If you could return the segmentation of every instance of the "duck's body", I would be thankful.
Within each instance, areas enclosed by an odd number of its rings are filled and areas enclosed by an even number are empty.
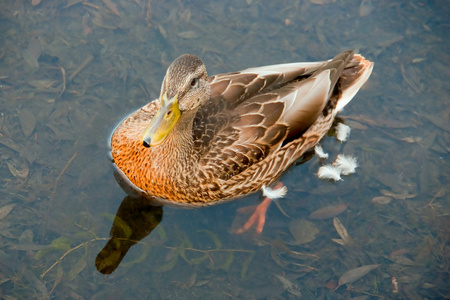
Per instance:
[[[336,115],[353,97],[370,75],[373,64],[351,51],[344,51],[332,60],[323,62],[286,64],[247,69],[239,72],[206,77],[206,70],[201,60],[191,55],[183,55],[172,63],[163,82],[160,98],[144,106],[123,120],[114,131],[111,140],[111,154],[123,187],[161,204],[192,206],[210,205],[242,196],[260,190],[263,185],[271,185],[297,159],[308,150],[315,146],[330,128]]]

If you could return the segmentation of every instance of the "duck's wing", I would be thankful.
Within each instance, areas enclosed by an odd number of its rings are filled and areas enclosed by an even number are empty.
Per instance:
[[[237,111],[233,112],[236,108],[253,97],[276,90],[295,79],[300,80],[308,77],[315,71],[325,64],[326,60],[321,62],[303,63],[291,63],[252,68],[249,68],[239,72],[221,74],[210,77],[211,93],[210,101],[202,106],[199,110],[194,121],[193,128],[194,132],[195,148],[200,150],[204,148],[203,152],[210,148],[212,140],[216,138],[217,134],[231,126],[236,120],[242,118]],[[250,115],[245,118],[249,119]]]
[[[199,156],[199,165],[206,173],[214,172],[206,177],[213,176],[225,180],[244,171],[249,167],[263,160],[272,153],[280,148],[285,142],[296,138],[308,129],[317,119],[321,115],[335,108],[342,95],[341,82],[348,79],[339,80],[347,66],[358,65],[350,63],[353,56],[353,51],[346,51],[327,62],[287,64],[247,69],[238,73],[220,75],[215,77],[211,81],[212,94],[211,101],[200,111],[194,123],[194,132],[195,148]],[[353,86],[349,83],[344,82],[346,86]]]

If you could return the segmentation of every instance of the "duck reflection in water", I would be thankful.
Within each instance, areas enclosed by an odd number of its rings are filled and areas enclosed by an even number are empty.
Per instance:
[[[117,212],[110,232],[110,239],[97,256],[95,263],[97,269],[100,273],[107,274],[114,272],[130,248],[151,233],[158,225],[161,222],[163,214],[163,207],[149,205],[148,199],[127,196],[123,201]]]

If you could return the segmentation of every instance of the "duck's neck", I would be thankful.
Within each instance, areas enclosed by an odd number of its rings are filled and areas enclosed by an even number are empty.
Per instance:
[[[193,143],[192,130],[193,122],[196,112],[197,111],[191,111],[183,113],[177,123],[163,143],[158,146],[157,157],[155,157],[157,164],[161,163],[163,165],[169,167],[169,169],[176,173],[181,172],[189,172],[189,169],[192,164],[186,163],[192,159]]]

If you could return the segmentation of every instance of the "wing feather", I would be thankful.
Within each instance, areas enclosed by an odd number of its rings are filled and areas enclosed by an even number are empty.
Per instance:
[[[311,63],[298,63],[278,65],[247,69],[240,72],[216,75],[210,78],[211,90],[211,101],[200,109],[194,121],[194,143],[200,167],[205,171],[214,166],[215,175],[225,180],[246,170],[249,166],[261,162],[267,157],[280,149],[286,139],[296,138],[300,133],[306,131],[319,117],[323,113],[333,91],[334,85],[339,79],[348,61],[352,56],[352,52],[346,52],[330,61]]]

